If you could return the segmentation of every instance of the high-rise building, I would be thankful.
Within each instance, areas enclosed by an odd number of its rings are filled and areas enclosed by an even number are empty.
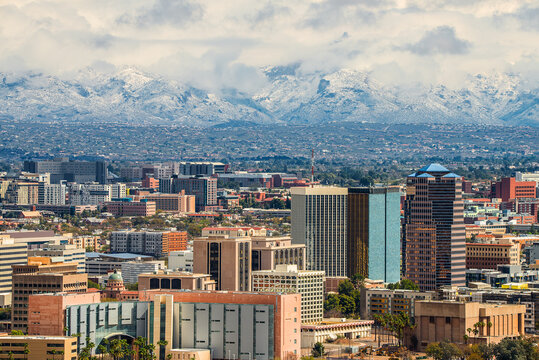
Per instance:
[[[27,261],[27,244],[23,242],[17,242],[8,235],[0,235],[0,293],[9,292],[12,290],[12,265],[16,265],[25,264]]]
[[[348,188],[348,215],[347,222],[348,226],[347,237],[347,264],[348,268],[347,275],[350,277],[356,274],[360,274],[367,278],[374,280],[382,280],[386,282],[396,282],[400,280],[400,191],[398,187],[373,187],[369,188]]]
[[[96,182],[100,184],[104,184],[107,182],[108,172],[106,163],[102,161],[89,162],[85,161],[70,161],[66,158],[58,158],[53,160],[37,161],[24,161],[24,171],[40,174],[50,173],[50,182],[54,184],[60,183],[61,180],[65,180],[69,182],[84,183],[89,182]]]
[[[200,175],[211,176],[217,173],[221,174],[226,172],[229,166],[219,162],[180,162],[179,173],[182,175]]]
[[[506,177],[497,182],[493,183],[491,187],[491,198],[501,198],[503,202],[505,202],[516,199],[527,198],[536,198],[536,186],[537,186],[535,181],[518,181],[514,178]]]
[[[74,183],[70,184],[69,191],[69,202],[73,205],[99,205],[111,201],[112,191],[110,185],[94,184],[78,184]]]
[[[184,191],[186,195],[195,195],[195,200],[196,210],[199,211],[211,210],[213,208],[217,207],[217,179],[215,178],[199,176],[189,177],[172,176],[174,177],[167,179],[160,179],[159,184],[159,190],[161,193],[176,194],[180,193]]]
[[[202,237],[194,239],[193,244],[194,260],[193,269],[195,273],[210,274],[212,279],[217,282],[216,290],[243,291],[251,291],[251,239],[249,236],[231,237],[224,235],[222,236],[212,236]]]
[[[52,241],[43,248],[28,250],[28,256],[33,257],[46,257],[55,262],[73,263],[77,264],[77,273],[86,273],[85,264],[85,255],[86,253],[84,248],[77,248],[77,246],[72,244],[62,244],[58,241]]]
[[[324,271],[302,270],[298,270],[297,265],[277,265],[274,270],[266,270],[254,271],[252,275],[253,281],[253,291],[260,292],[293,293],[297,293],[301,295],[301,321],[305,324],[322,322],[323,316],[324,290]]]
[[[77,273],[77,264],[73,263],[51,263],[49,259],[45,258],[28,258],[28,265],[13,265],[13,278],[12,301],[13,305],[12,309],[12,330],[18,330],[27,331],[28,321],[28,297],[32,294],[43,293],[66,292],[87,292],[87,274]]]
[[[462,188],[462,178],[439,164],[431,164],[412,174],[407,177],[406,198],[404,204],[404,221],[402,230],[403,268],[404,276],[417,284],[421,290],[435,290],[442,286],[465,286],[465,229],[463,211]]]
[[[66,185],[64,181],[58,184],[49,184],[45,182],[40,182],[38,186],[38,203],[46,205],[66,205]]]
[[[127,194],[127,189],[126,184],[120,183],[110,184],[111,190],[111,198],[114,199],[119,199],[126,198]]]
[[[277,237],[271,236],[252,236],[252,270],[272,270],[278,265],[296,265],[299,270],[305,270],[305,245],[301,244],[292,244],[291,238],[287,236],[281,236]]]
[[[336,187],[319,187],[297,187],[291,189],[292,199],[292,235],[293,243],[306,245],[306,268],[312,270],[324,270],[327,277],[347,276],[347,258],[346,254],[347,240],[347,203],[348,189]]]

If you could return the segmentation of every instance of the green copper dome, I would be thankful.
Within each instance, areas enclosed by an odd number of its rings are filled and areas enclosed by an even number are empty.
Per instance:
[[[109,280],[123,281],[122,276],[118,273],[116,271],[109,276]]]

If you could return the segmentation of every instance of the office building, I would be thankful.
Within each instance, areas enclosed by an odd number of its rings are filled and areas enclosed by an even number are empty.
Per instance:
[[[12,265],[19,265],[27,263],[27,243],[17,242],[8,235],[0,235],[0,293],[11,292],[12,288]]]
[[[260,292],[297,293],[301,295],[301,320],[303,324],[307,324],[320,322],[323,318],[324,288],[324,271],[302,270],[298,270],[297,265],[277,265],[275,270],[265,270],[253,271],[252,276],[253,281],[252,283],[253,291]]]
[[[156,213],[156,203],[152,201],[148,201],[144,199],[139,202],[131,201],[127,199],[123,199],[120,201],[115,201],[103,203],[107,211],[117,217],[130,216],[138,216],[143,217],[154,216]]]
[[[71,205],[101,205],[104,203],[111,201],[112,191],[110,185],[94,184],[79,184],[73,183],[69,185],[69,201]]]
[[[111,190],[111,198],[114,199],[121,199],[126,198],[127,194],[127,189],[126,184],[120,183],[110,184]]]
[[[434,342],[447,341],[458,344],[464,344],[463,336],[467,334],[467,329],[474,329],[474,324],[481,321],[486,324],[491,323],[491,327],[486,326],[478,328],[479,332],[477,336],[472,334],[472,342],[485,344],[496,343],[507,337],[518,337],[524,335],[524,317],[526,310],[524,305],[494,304],[484,304],[476,302],[436,301],[418,301],[415,305],[415,335],[418,340],[420,349],[424,349],[428,344]]]
[[[187,250],[187,232],[176,232],[168,231],[164,232],[148,231],[115,231],[111,233],[110,242],[111,252],[116,253],[131,253],[147,255],[158,257],[166,256],[171,251]]]
[[[251,291],[251,238],[247,236],[235,237],[224,236],[210,236],[197,238],[193,240],[194,263],[194,273],[210,274],[211,278],[217,282],[217,290],[242,291]]]
[[[132,284],[139,282],[139,275],[148,273],[152,273],[160,271],[165,269],[165,262],[161,260],[162,261],[126,261],[120,263],[121,274],[124,282]]]
[[[66,292],[76,292],[81,293],[87,291],[88,274],[83,274],[77,273],[77,264],[69,263],[51,263],[49,258],[28,258],[28,265],[13,265],[12,312],[12,330],[20,330],[26,333],[28,324],[28,297],[32,294],[43,293]]]
[[[138,278],[139,287],[138,288],[140,291],[145,290],[207,290],[209,291],[216,290],[216,282],[207,274],[201,274],[185,272],[171,271],[166,270],[164,271],[158,271],[151,273],[140,274]]]
[[[494,243],[466,243],[466,269],[497,269],[498,265],[520,265],[520,244],[509,241],[502,241]]]
[[[86,257],[85,258],[86,253],[85,249],[77,248],[77,245],[67,244],[63,244],[58,240],[48,242],[43,248],[28,250],[28,257],[43,257],[50,258],[52,262],[74,263],[77,264],[77,273],[86,273],[85,263]]]
[[[115,270],[121,269],[124,262],[136,262],[140,263],[147,262],[153,262],[154,258],[151,256],[127,253],[106,253],[86,252],[86,271],[89,276],[96,276],[105,275]]]
[[[402,229],[403,268],[405,277],[417,284],[421,290],[434,290],[443,286],[463,286],[465,282],[465,231],[463,207],[461,177],[451,172],[439,164],[432,164],[422,168],[407,177],[406,196],[404,203],[404,221]]]
[[[180,213],[193,213],[196,211],[195,200],[196,197],[193,195],[177,194],[151,194],[149,195],[145,195],[144,199],[155,203],[156,209],[167,212]]]
[[[252,249],[251,253],[252,261],[252,270],[272,270],[278,265],[296,265],[299,270],[305,270],[305,244],[292,244],[292,239],[287,236],[269,237],[271,236],[252,236]]]
[[[348,215],[347,222],[348,226],[347,237],[347,273],[349,277],[358,274],[373,280],[381,280],[392,283],[400,280],[400,189],[396,187],[379,187],[375,188],[348,188]]]
[[[491,187],[491,198],[501,198],[503,202],[507,202],[511,200],[523,198],[536,198],[536,191],[537,183],[534,181],[518,181],[517,182],[515,178],[508,177],[500,179],[501,181],[494,182]]]
[[[0,342],[2,346],[0,349],[0,359],[44,359],[67,360],[73,360],[77,358],[77,337],[68,336],[23,336],[5,335],[0,337]],[[24,354],[26,349],[29,354]]]
[[[66,205],[66,200],[67,188],[65,182],[62,182],[58,184],[49,184],[44,182],[40,182],[38,186],[38,203],[42,205]]]
[[[193,264],[194,260],[193,253],[193,249],[178,251],[170,251],[168,258],[168,268],[175,271],[193,272]]]
[[[196,211],[210,211],[217,208],[217,179],[215,178],[199,176],[187,177],[173,176],[172,178],[166,179],[160,179],[159,186],[159,190],[161,193],[176,194],[183,192],[187,195],[195,195],[195,201]]]
[[[79,304],[64,298],[73,296],[68,294],[52,294],[34,295],[28,310],[31,314],[32,332],[44,334],[61,331],[66,327],[68,335],[80,334],[79,350],[86,345],[86,336],[95,344],[94,353],[103,340],[112,335],[125,335],[135,338],[139,336],[146,338],[159,349],[160,358],[165,358],[166,354],[188,349],[209,349],[214,359],[223,359],[227,358],[268,360],[277,358],[286,359],[300,357],[301,339],[300,295],[294,294],[282,294],[197,291],[171,291],[149,290],[140,292],[140,301],[104,302],[78,299]],[[164,338],[169,344],[162,348],[156,344]],[[65,320],[55,314],[66,313]]]
[[[106,163],[102,161],[89,162],[85,161],[70,161],[66,158],[58,158],[53,160],[35,161],[24,161],[24,171],[40,174],[50,173],[50,183],[56,184],[63,180],[70,182],[80,183],[95,182],[100,184],[104,184],[107,182],[108,172]]]
[[[39,203],[39,182],[31,182],[11,181],[8,185],[3,198],[7,202],[12,204],[23,205],[33,205]]]
[[[306,269],[325,271],[327,277],[347,276],[347,203],[348,189],[335,187],[304,187],[302,188],[291,188],[292,200],[292,206],[291,231],[293,243],[306,245]]]
[[[221,174],[225,173],[228,169],[228,165],[218,162],[182,162],[178,165],[180,165],[179,172],[182,175],[191,175],[189,176],[198,175],[211,176],[215,174]]]
[[[394,315],[400,312],[404,312],[408,314],[410,318],[413,318],[415,314],[415,302],[423,300],[431,300],[436,298],[436,292],[425,292],[399,289],[393,290],[382,288],[361,288],[360,315],[362,319],[373,319],[375,315],[392,314]]]

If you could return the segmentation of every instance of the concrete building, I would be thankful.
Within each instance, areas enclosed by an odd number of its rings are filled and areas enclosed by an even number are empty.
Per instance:
[[[112,191],[110,185],[96,184],[86,184],[70,183],[69,186],[69,201],[71,205],[102,205],[103,203],[110,202],[112,195]]]
[[[53,358],[57,360],[73,360],[77,358],[77,338],[65,336],[19,336],[8,335],[4,336],[0,336],[0,342],[2,346],[0,350],[0,359],[48,359]],[[28,354],[23,353],[27,350]]]
[[[217,178],[198,176],[191,177],[179,176],[173,176],[172,178],[166,179],[160,179],[159,190],[161,193],[176,194],[180,193],[184,191],[186,195],[195,195],[195,201],[196,211],[211,211],[217,207]]]
[[[396,314],[400,312],[406,312],[412,319],[415,314],[415,305],[416,301],[431,300],[436,298],[436,292],[425,292],[399,289],[397,290],[393,290],[382,288],[363,288],[361,290],[360,313],[361,318],[373,319],[373,316],[379,314]]]
[[[316,343],[319,342],[323,343],[331,339],[335,339],[339,337],[354,339],[372,336],[371,335],[371,331],[374,321],[370,320],[358,320],[344,321],[344,319],[325,319],[324,321],[316,324],[302,324],[301,329],[301,342],[303,348],[313,348]]]
[[[305,245],[301,244],[292,244],[292,239],[287,236],[272,237],[260,236],[252,236],[252,248],[251,252],[252,262],[252,270],[272,270],[278,265],[296,265],[299,270],[305,270]]]
[[[463,335],[467,335],[467,329],[474,329],[474,324],[479,322],[492,323],[492,327],[479,328],[479,335],[470,335],[470,342],[477,343],[497,343],[504,338],[524,336],[524,315],[526,310],[524,305],[492,304],[483,304],[476,302],[432,301],[417,301],[415,308],[415,334],[418,340],[420,349],[424,349],[430,342],[438,342],[446,340],[458,344],[464,343]]]
[[[114,199],[119,199],[126,198],[127,194],[127,189],[126,184],[122,183],[116,183],[110,185],[111,189],[111,198]]]
[[[466,269],[497,269],[498,265],[520,265],[520,244],[509,241],[504,242],[488,243],[466,243]]]
[[[122,276],[125,283],[129,283],[133,284],[139,282],[139,275],[149,273],[153,273],[165,269],[165,261],[125,261],[127,262],[122,262],[120,267]]]
[[[38,203],[44,205],[65,205],[66,203],[67,186],[64,181],[58,184],[49,184],[44,182],[40,182],[38,186]]]
[[[160,350],[159,358],[165,358],[167,353],[179,353],[177,350],[196,349],[210,350],[214,359],[223,359],[227,358],[268,360],[277,358],[284,359],[296,358],[300,356],[301,343],[300,320],[300,296],[296,294],[241,293],[227,292],[187,291],[162,291],[150,290],[140,292],[140,301],[106,302],[83,302],[79,298],[80,304],[65,300],[66,294],[52,294],[34,295],[29,310],[33,317],[32,331],[46,334],[50,331],[61,331],[66,326],[68,335],[80,334],[79,350],[86,345],[86,336],[98,346],[106,339],[116,335],[121,335],[133,338],[140,336],[146,338]],[[59,313],[66,313],[65,321],[53,318]],[[161,349],[157,344],[162,338],[169,344]],[[56,324],[53,329],[46,319],[51,319]]]
[[[197,175],[211,176],[215,174],[220,174],[225,173],[228,169],[228,165],[218,162],[180,162],[179,174],[184,175],[190,176]]]
[[[515,180],[518,182],[525,182],[532,181],[536,183],[536,187],[539,187],[539,172],[531,173],[526,173],[518,172],[518,170],[515,174]]]
[[[51,263],[49,258],[28,258],[28,265],[12,265],[13,277],[12,300],[13,304],[12,311],[12,329],[26,332],[28,324],[28,298],[30,294],[60,292],[77,292],[79,293],[87,291],[87,274],[83,274],[77,273],[77,264],[71,263]]]
[[[155,202],[156,206],[156,210],[161,210],[161,211],[177,213],[193,213],[196,211],[195,202],[195,195],[175,194],[151,194],[149,195],[145,195],[144,198],[149,201]]]
[[[3,198],[7,203],[21,205],[33,205],[39,203],[39,182],[10,181],[8,185]]]
[[[116,201],[103,203],[106,208],[106,211],[112,214],[117,217],[128,216],[138,216],[143,217],[154,216],[156,213],[156,206],[155,202],[151,201],[143,200],[139,202],[130,201],[125,199],[121,201]]]
[[[79,183],[96,182],[100,184],[106,184],[108,175],[107,164],[102,161],[91,162],[83,161],[70,161],[66,158],[57,158],[52,160],[36,161],[24,161],[24,171],[41,174],[50,173],[50,183],[58,183],[62,180]]]
[[[138,279],[139,285],[139,290],[216,290],[216,282],[207,274],[200,274],[184,272],[162,271],[158,271],[153,273],[140,274]]]
[[[77,264],[77,273],[86,273],[85,263],[86,257],[85,258],[86,251],[77,247],[76,245],[66,244],[62,244],[57,240],[47,244],[44,248],[28,250],[28,256],[33,257],[43,257],[50,258],[52,262],[74,263]]]
[[[116,253],[110,254],[91,252],[86,252],[86,271],[89,276],[95,276],[106,275],[112,271],[121,269],[122,263],[127,262],[151,262],[154,260],[153,256],[127,253]]]
[[[536,198],[536,189],[537,185],[535,181],[518,181],[514,178],[506,177],[508,178],[503,178],[499,181],[492,184],[491,189],[491,198],[501,198],[503,202],[506,202],[514,199],[525,198]]]
[[[421,290],[434,290],[443,286],[463,286],[465,282],[465,229],[463,212],[462,189],[462,178],[438,164],[430,164],[407,177],[406,196],[404,203],[404,222],[402,228],[402,246],[403,252],[402,263],[404,276],[418,285]]]
[[[253,271],[252,276],[252,283],[253,291],[260,292],[297,293],[301,295],[301,320],[303,324],[316,323],[322,321],[323,317],[324,287],[324,271],[302,270],[298,270],[297,265],[277,265],[275,270],[265,270]]]
[[[347,222],[348,226],[347,237],[347,273],[350,277],[356,274],[360,274],[366,278],[388,282],[395,282],[400,281],[400,189],[396,187],[372,187],[368,188],[348,188],[348,215]]]
[[[336,277],[341,276],[347,276],[347,256],[346,252],[347,240],[347,201],[348,189],[335,187],[318,187],[291,188],[292,200],[291,234],[294,244],[302,244],[306,246],[306,269],[325,271],[326,276]]]
[[[195,238],[193,242],[194,262],[194,273],[210,274],[211,278],[217,282],[217,290],[240,291],[251,291],[251,270],[252,266],[251,257],[251,238],[247,236],[235,237],[225,236],[212,236]]]
[[[168,255],[170,251],[177,251],[186,250],[187,246],[187,232],[179,232],[167,231],[163,232],[149,231],[115,231],[111,233],[110,242],[111,252],[116,253],[132,253],[148,255],[159,257]]]
[[[191,248],[190,250],[176,251],[170,251],[168,258],[168,268],[174,271],[178,271],[193,272],[193,264],[194,262],[193,251]]]
[[[27,261],[27,246],[25,243],[17,242],[8,235],[0,235],[0,293],[11,292],[12,288],[12,266],[25,264]]]

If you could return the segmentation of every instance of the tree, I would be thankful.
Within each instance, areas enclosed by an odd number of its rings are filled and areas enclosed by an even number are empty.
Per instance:
[[[30,354],[30,349],[29,351],[28,343],[24,343],[24,351],[23,349],[25,359],[28,359],[28,355]]]
[[[11,330],[11,335],[17,336],[21,336],[25,335],[23,331],[19,330]]]
[[[338,288],[338,292],[340,295],[344,295],[351,296],[353,291],[355,288],[352,282],[348,279],[347,279],[340,282]]]
[[[409,316],[407,312],[399,312],[395,314],[386,313],[382,315],[375,315],[374,318],[387,330],[393,333],[394,336],[398,339],[399,345],[403,342],[406,329],[413,329],[415,326]]]
[[[362,275],[358,273],[359,274],[356,274],[351,277],[351,281],[354,286],[354,288],[358,290],[365,287],[365,277]]]
[[[418,285],[416,284],[412,281],[408,279],[403,279],[400,281],[395,283],[391,283],[387,285],[388,289],[394,290],[398,289],[413,290],[417,291],[420,290]]]
[[[115,360],[119,360],[123,358],[127,353],[127,351],[129,347],[127,341],[124,339],[119,339],[117,338],[110,341],[110,345],[109,352],[113,359]]]
[[[427,346],[426,350],[426,354],[436,360],[450,360],[459,358],[463,355],[460,349],[454,344],[446,341],[444,341],[437,343],[431,343]]]
[[[159,354],[164,353],[165,349],[165,348],[168,344],[168,341],[164,340],[159,340],[161,341],[157,341],[159,342],[157,343],[160,348],[159,349]]]
[[[341,310],[344,315],[347,316],[353,315],[356,309],[356,304],[354,300],[351,296],[345,295],[339,295],[339,301]]]
[[[101,286],[97,283],[96,283],[93,281],[89,279],[88,280],[88,288],[102,289],[101,288]]]
[[[521,338],[516,339],[512,339],[506,338],[501,341],[497,344],[492,347],[493,354],[497,360],[535,360],[539,359],[539,353],[535,345],[531,339]]]
[[[320,342],[316,342],[311,352],[314,357],[320,357],[324,355],[325,353],[323,344]]]

